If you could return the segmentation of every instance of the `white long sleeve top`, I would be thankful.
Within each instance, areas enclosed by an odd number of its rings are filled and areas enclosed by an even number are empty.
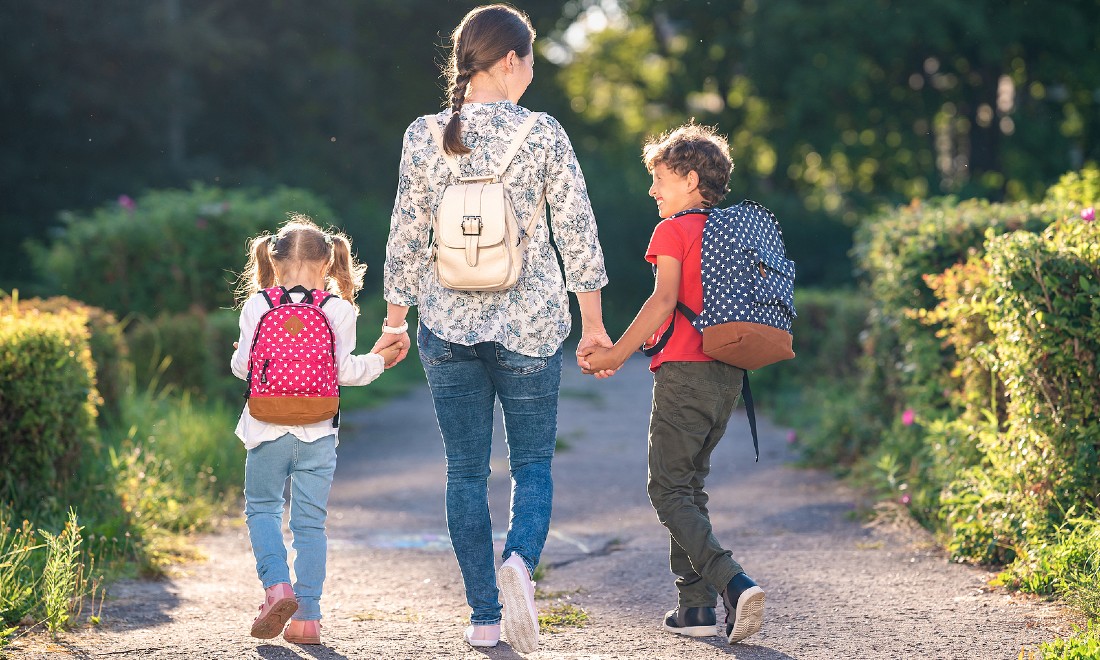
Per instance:
[[[329,320],[335,335],[335,346],[338,375],[338,381],[341,386],[354,386],[365,385],[376,379],[384,370],[384,359],[376,353],[352,355],[356,342],[356,311],[350,303],[340,298],[334,298],[324,306],[323,310]],[[264,442],[277,439],[289,432],[304,442],[311,442],[330,435],[336,435],[339,443],[338,431],[329,420],[311,424],[291,426],[266,423],[252,417],[246,402],[235,431],[248,450]],[[234,375],[243,380],[247,378],[250,347],[260,317],[271,308],[260,292],[248,298],[242,309],[239,322],[240,330],[238,345],[231,359],[231,368]],[[296,292],[290,294],[293,302],[301,302],[305,294]]]

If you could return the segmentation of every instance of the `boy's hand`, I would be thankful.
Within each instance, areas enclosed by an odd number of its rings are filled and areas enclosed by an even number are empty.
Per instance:
[[[372,352],[380,355],[384,358],[385,364],[385,368],[389,368],[393,366],[399,361],[398,359],[402,354],[404,350],[404,345],[402,341],[398,341],[381,348],[376,347]]]
[[[614,374],[622,365],[623,361],[616,357],[612,349],[596,346],[586,347],[583,357],[589,366],[582,369],[582,372],[588,375],[593,375],[599,379],[607,378]]]
[[[590,365],[587,360],[587,356],[597,347],[610,348],[614,345],[612,341],[605,331],[599,330],[600,331],[583,334],[576,351],[577,362],[583,373],[591,375],[595,375],[599,378],[605,378],[613,375],[614,371],[599,373],[590,369]]]

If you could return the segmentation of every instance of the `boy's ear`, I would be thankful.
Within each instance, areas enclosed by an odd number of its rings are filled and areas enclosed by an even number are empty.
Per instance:
[[[688,192],[691,192],[695,190],[699,187],[700,178],[696,170],[690,170],[686,176],[686,182],[688,186]]]

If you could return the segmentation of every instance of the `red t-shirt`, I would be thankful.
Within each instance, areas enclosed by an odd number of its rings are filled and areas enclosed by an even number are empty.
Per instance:
[[[681,275],[677,300],[698,313],[703,309],[703,294],[701,278],[701,249],[703,230],[707,215],[700,213],[692,213],[664,220],[656,226],[646,254],[646,260],[655,265],[657,256],[667,256],[677,259],[681,264]],[[702,352],[702,336],[679,311],[675,311],[675,331],[661,352],[651,358],[650,370],[655,372],[664,361],[713,361]],[[668,324],[666,321],[659,332],[663,333]]]

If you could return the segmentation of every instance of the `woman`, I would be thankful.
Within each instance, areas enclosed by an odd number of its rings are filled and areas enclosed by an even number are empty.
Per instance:
[[[533,77],[533,29],[526,15],[506,5],[491,5],[472,10],[454,31],[449,65],[450,108],[414,121],[404,135],[398,191],[392,216],[385,268],[385,294],[389,312],[375,351],[397,341],[408,341],[406,315],[410,306],[419,306],[418,349],[432,393],[447,460],[446,512],[451,542],[460,566],[472,615],[464,637],[471,646],[496,646],[502,630],[515,651],[530,652],[538,646],[538,625],[531,575],[537,565],[549,528],[553,487],[551,472],[564,339],[570,331],[567,290],[576,293],[582,321],[581,348],[591,345],[611,346],[602,321],[600,290],[607,282],[602,252],[583,176],[568,138],[559,123],[547,115],[540,116],[503,175],[517,218],[539,218],[532,227],[517,284],[505,291],[473,292],[443,288],[431,264],[430,219],[447,185],[456,183],[426,122],[443,124],[442,147],[458,161],[462,176],[485,176],[501,165],[512,139],[531,112],[517,104]],[[494,403],[498,399],[503,409],[512,483],[511,516],[500,572],[496,572],[487,492]],[[552,245],[542,199],[551,207]],[[553,250],[556,245],[565,268],[564,281]]]

